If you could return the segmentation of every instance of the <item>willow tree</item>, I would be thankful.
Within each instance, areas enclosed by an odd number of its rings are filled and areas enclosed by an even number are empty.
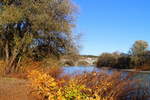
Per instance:
[[[39,57],[39,56],[46,57],[52,55],[54,55],[58,57],[61,55],[75,52],[76,51],[76,47],[73,38],[72,31],[71,31],[74,26],[74,17],[75,19],[74,13],[76,9],[72,2],[69,0],[4,0],[0,1],[0,41],[1,53],[1,57],[4,58],[7,63],[7,72],[15,71],[16,67],[15,65],[24,55],[28,55],[30,52],[30,56]]]

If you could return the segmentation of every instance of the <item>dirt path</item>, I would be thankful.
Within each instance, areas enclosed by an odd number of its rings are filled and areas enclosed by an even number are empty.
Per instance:
[[[34,98],[36,97],[31,96],[29,92],[30,90],[30,88],[29,88],[26,80],[23,80],[11,78],[0,78],[0,100],[38,100]]]

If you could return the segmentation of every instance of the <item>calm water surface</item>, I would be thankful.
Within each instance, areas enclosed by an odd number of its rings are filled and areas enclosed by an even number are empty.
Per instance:
[[[101,72],[105,72],[109,74],[111,74],[117,70],[107,69],[105,69],[97,68],[93,66],[87,66],[89,67],[85,66],[69,66],[67,67],[62,68],[64,69],[64,73],[67,74],[81,74],[85,72],[94,72],[92,71]],[[138,72],[133,76],[136,78],[147,80],[150,80],[150,72]],[[126,75],[130,72],[128,71],[119,71],[118,69],[118,72],[122,72],[124,76],[125,75]]]
[[[62,68],[64,69],[64,73],[67,74],[81,74],[85,72],[94,72],[92,71],[97,72],[105,72],[109,74],[110,74],[114,71],[110,70],[103,70],[99,68],[97,68],[93,66],[70,66]]]
[[[144,95],[150,95],[150,72],[146,71],[148,72],[138,72],[132,75],[131,78],[132,79],[140,80],[140,85],[138,85],[142,88],[136,91],[132,91],[132,94],[134,93],[135,94],[139,93],[138,94],[139,98],[138,96],[135,100],[143,100],[143,99],[143,98],[140,98]],[[98,68],[97,68],[93,66],[87,66],[89,67],[81,66],[70,66],[68,67],[64,67],[64,73],[67,74],[72,74],[76,75],[81,74],[85,72],[90,72],[94,71],[99,72],[105,72],[111,75],[113,72],[116,72],[116,70],[108,69],[104,69],[106,70]],[[122,73],[122,77],[125,77],[131,72],[127,71],[118,71]],[[122,100],[133,100],[132,95],[130,95],[130,94],[125,98]],[[145,89],[146,87],[148,91],[147,90],[145,94]],[[146,99],[145,98],[144,100],[150,100],[150,98]],[[137,82],[136,84],[133,84],[133,86],[136,86]]]
[[[100,72],[104,72],[111,75],[113,72],[116,72],[116,70],[108,69],[103,69],[97,68],[93,66],[87,66],[89,67],[85,66],[87,67],[83,66],[70,66],[68,67],[64,67],[63,70],[64,68],[64,72],[65,74],[69,74],[76,75],[81,74],[85,72],[94,72],[92,71]],[[145,87],[145,83],[146,84],[150,87],[150,73],[148,72],[138,72],[134,74],[133,74],[131,78],[132,79],[140,80],[143,87],[143,83]],[[126,71],[119,71],[117,72],[121,72],[122,78],[126,77],[130,72]]]

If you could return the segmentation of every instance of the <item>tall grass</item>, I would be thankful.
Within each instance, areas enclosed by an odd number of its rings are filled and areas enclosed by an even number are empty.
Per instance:
[[[33,70],[37,70],[42,71],[46,73],[49,73],[51,76],[56,78],[60,76],[58,75],[64,72],[63,71],[61,67],[60,68],[60,64],[58,60],[49,58],[50,59],[46,59],[42,61],[35,61],[31,59],[27,58],[29,59],[24,59],[20,62],[18,67],[16,68],[19,68],[15,70],[17,71],[8,74],[4,76],[11,77],[19,78],[23,79],[27,79],[28,73]],[[1,60],[0,62],[0,72],[5,72],[5,69],[2,67],[1,66],[3,63],[1,64]],[[4,63],[5,64],[5,61]],[[2,68],[2,71],[1,69]]]

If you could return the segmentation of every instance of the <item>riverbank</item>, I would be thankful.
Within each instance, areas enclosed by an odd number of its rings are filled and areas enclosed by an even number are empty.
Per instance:
[[[135,72],[140,73],[146,73],[150,74],[150,71],[142,71],[138,69],[117,69],[108,67],[104,67],[98,68],[94,66],[67,66],[63,67],[63,68],[66,74],[67,73],[78,73],[85,72],[100,71],[106,72],[108,71],[112,71],[116,72],[114,71],[121,72],[132,72],[137,73]]]
[[[136,72],[145,73],[149,73],[150,75],[150,71],[143,71],[139,69],[119,69],[107,67],[103,67],[99,69],[108,70],[120,71],[125,72]]]
[[[142,71],[134,69],[121,69],[121,71],[130,72],[136,72],[145,73],[149,73],[150,75],[150,71]]]
[[[132,92],[136,93],[136,92],[138,88],[134,89],[134,87],[129,86],[130,91],[125,91],[127,90],[123,87],[127,87],[130,83],[130,85],[134,84],[139,85],[137,81],[132,81],[128,80],[133,77],[131,76],[123,79],[125,80],[120,80],[122,77],[122,73],[116,71],[129,71],[133,72],[135,70],[121,69],[121,70],[107,68],[103,68],[99,69],[93,66],[86,67],[82,66],[74,66],[70,67],[64,67],[67,69],[59,69],[63,67],[60,67],[51,69],[43,70],[30,70],[27,76],[30,76],[26,79],[6,78],[1,78],[0,83],[0,93],[0,97],[4,100],[37,100],[31,94],[31,89],[35,90],[36,95],[40,97],[40,98],[43,97],[47,96],[47,91],[49,95],[51,92],[53,96],[59,97],[60,95],[57,94],[60,94],[67,97],[63,100],[67,100],[69,94],[69,98],[72,98],[72,93],[77,92],[73,96],[73,98],[76,98],[78,94],[81,97],[85,96],[84,97],[84,99],[77,99],[80,100],[89,100],[89,98],[94,98],[91,100],[102,100],[100,99],[93,99],[95,98],[94,94],[103,99],[106,97],[104,96],[108,97],[108,98],[104,100],[110,100],[108,95],[112,95],[110,94],[112,93],[116,94],[112,96],[113,100],[123,100],[119,98],[115,99],[119,94],[119,97],[124,97],[126,98],[127,95],[129,95],[127,98],[130,96],[131,99],[133,96],[139,100],[145,100],[143,99],[138,99],[144,96],[150,95],[150,94],[136,94],[132,95],[126,94]],[[149,75],[147,74],[143,74],[139,78],[139,72],[137,76],[132,76],[137,79],[145,79],[147,82]],[[108,74],[103,72],[107,71],[108,72],[113,72],[113,69],[115,73]],[[60,76],[67,70],[68,71],[64,76]],[[74,70],[75,73],[76,71],[76,75],[74,75],[70,72]],[[144,81],[143,80],[144,84],[150,84]],[[143,93],[145,93],[146,90],[142,89]],[[84,72],[78,74],[79,70],[80,71]],[[85,68],[88,73],[85,73]],[[96,70],[101,70],[97,73]],[[27,87],[29,86],[30,84],[32,88]],[[52,86],[52,88],[46,88],[49,87]],[[43,94],[41,95],[37,94],[39,93]],[[58,72],[58,70],[62,70],[60,71]],[[43,99],[43,100],[47,100],[47,99]],[[53,100],[51,99],[49,99],[49,100]],[[125,100],[129,100],[127,99],[125,99]],[[129,74],[124,74],[127,75]],[[86,92],[81,92],[84,91]],[[40,100],[42,99],[37,99]]]

